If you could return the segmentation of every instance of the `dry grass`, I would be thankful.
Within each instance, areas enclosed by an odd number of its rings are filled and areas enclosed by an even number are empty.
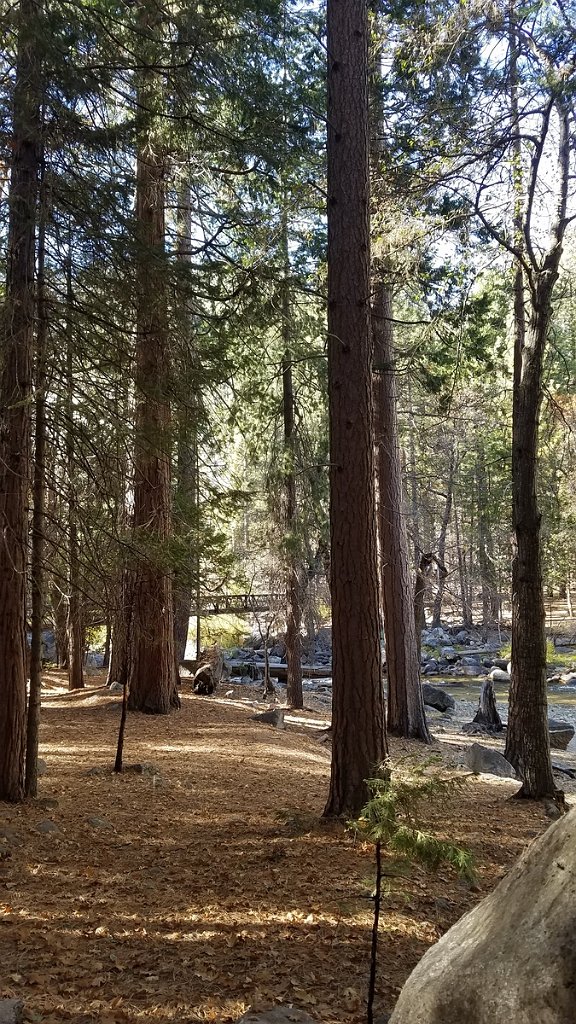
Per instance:
[[[248,1007],[259,1008],[281,1002],[299,1005],[320,1021],[352,1023],[363,1020],[371,923],[372,851],[356,844],[340,825],[320,821],[329,779],[330,753],[310,727],[320,715],[303,713],[306,724],[291,723],[285,733],[249,720],[254,708],[239,701],[184,696],[182,711],[167,718],[129,717],[125,749],[125,762],[152,764],[153,772],[112,775],[120,700],[96,688],[67,694],[56,672],[46,679],[40,752],[48,764],[39,799],[22,806],[0,805],[0,825],[11,834],[0,842],[0,879],[5,895],[0,907],[1,995],[23,997],[30,1022],[131,1022],[235,1020]],[[472,782],[454,802],[429,816],[440,833],[470,845],[478,861],[480,886],[477,892],[447,869],[432,877],[418,868],[405,873],[389,861],[389,890],[384,904],[376,1012],[389,1011],[405,978],[430,944],[491,888],[523,847],[549,824],[540,807],[508,799],[515,785]],[[396,742],[392,754],[421,751],[417,744]],[[38,824],[52,820],[59,832],[41,833]],[[57,808],[41,804],[48,797],[58,800]],[[89,824],[90,817],[104,819],[106,826]]]

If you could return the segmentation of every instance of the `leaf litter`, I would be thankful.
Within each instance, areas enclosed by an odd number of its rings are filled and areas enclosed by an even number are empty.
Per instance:
[[[255,700],[194,697],[183,687],[182,710],[167,717],[129,715],[124,753],[129,772],[112,774],[121,701],[100,686],[67,693],[63,675],[55,672],[45,676],[40,754],[48,762],[37,800],[21,805],[0,804],[0,995],[23,998],[29,1024],[139,1024],[234,1021],[245,1012],[283,1003],[300,1007],[319,1021],[359,1024],[364,1018],[372,917],[372,851],[339,824],[321,819],[329,782],[330,750],[318,741],[323,716],[313,710],[291,714],[284,732],[251,720]],[[466,911],[491,890],[522,849],[550,823],[539,806],[509,799],[515,785],[473,780],[446,805],[430,807],[427,826],[474,851],[479,884],[471,886],[446,867],[435,874],[386,858],[387,888],[382,911],[376,1013],[390,1012],[405,979],[429,946]],[[410,741],[391,740],[392,757],[426,757],[430,750]],[[60,831],[41,834],[37,825],[49,819]]]

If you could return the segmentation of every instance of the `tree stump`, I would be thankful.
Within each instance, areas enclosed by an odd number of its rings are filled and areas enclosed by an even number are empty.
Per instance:
[[[496,705],[493,682],[492,678],[487,678],[483,683],[479,699],[479,703],[477,712],[473,720],[474,723],[482,726],[491,732],[499,732],[503,730],[503,724],[499,715]]]

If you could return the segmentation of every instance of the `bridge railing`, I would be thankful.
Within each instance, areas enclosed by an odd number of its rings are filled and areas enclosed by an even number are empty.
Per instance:
[[[281,607],[285,601],[285,594],[278,593],[270,594],[247,594],[233,595],[227,594],[204,596],[200,597],[200,616],[227,614],[248,614],[269,611]],[[197,604],[195,601],[191,609],[191,615],[198,615]]]

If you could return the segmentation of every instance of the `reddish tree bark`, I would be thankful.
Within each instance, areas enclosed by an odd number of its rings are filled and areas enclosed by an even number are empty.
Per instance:
[[[367,8],[361,0],[328,0],[327,14],[328,82],[328,333],[330,448],[330,494],[333,678],[333,751],[330,789],[325,813],[329,815],[356,814],[368,797],[365,781],[374,773],[387,754],[379,636],[379,608],[374,471],[371,334],[370,329],[370,262]]]
[[[393,346],[391,293],[385,282],[376,283],[373,307],[375,431],[379,500],[378,517],[380,540],[380,567],[388,685],[388,730],[396,735],[421,739],[427,743],[431,742],[425,715],[420,678],[420,659],[415,624],[413,586],[411,579],[402,486],[396,405],[397,401]]]
[[[131,629],[129,647],[129,706],[132,710],[164,714],[179,704],[174,649],[172,575],[167,567],[164,546],[171,533],[171,475],[170,471],[171,425],[168,394],[170,361],[167,312],[165,250],[165,162],[154,114],[162,100],[157,73],[154,69],[154,39],[162,30],[160,9],[148,3],[139,14],[147,65],[141,76],[138,100],[143,119],[138,145],[136,207],[138,251],[136,279],[137,323],[136,352],[136,419],[135,428],[133,537],[136,554],[131,574]]]
[[[0,341],[2,364],[0,385],[0,800],[21,801],[24,795],[24,768],[26,725],[26,569],[28,537],[28,500],[32,375],[35,306],[34,277],[36,211],[40,158],[39,135],[40,102],[39,85],[41,76],[37,48],[37,8],[33,0],[21,0],[19,11],[19,43],[14,91],[9,195],[7,264]]]

